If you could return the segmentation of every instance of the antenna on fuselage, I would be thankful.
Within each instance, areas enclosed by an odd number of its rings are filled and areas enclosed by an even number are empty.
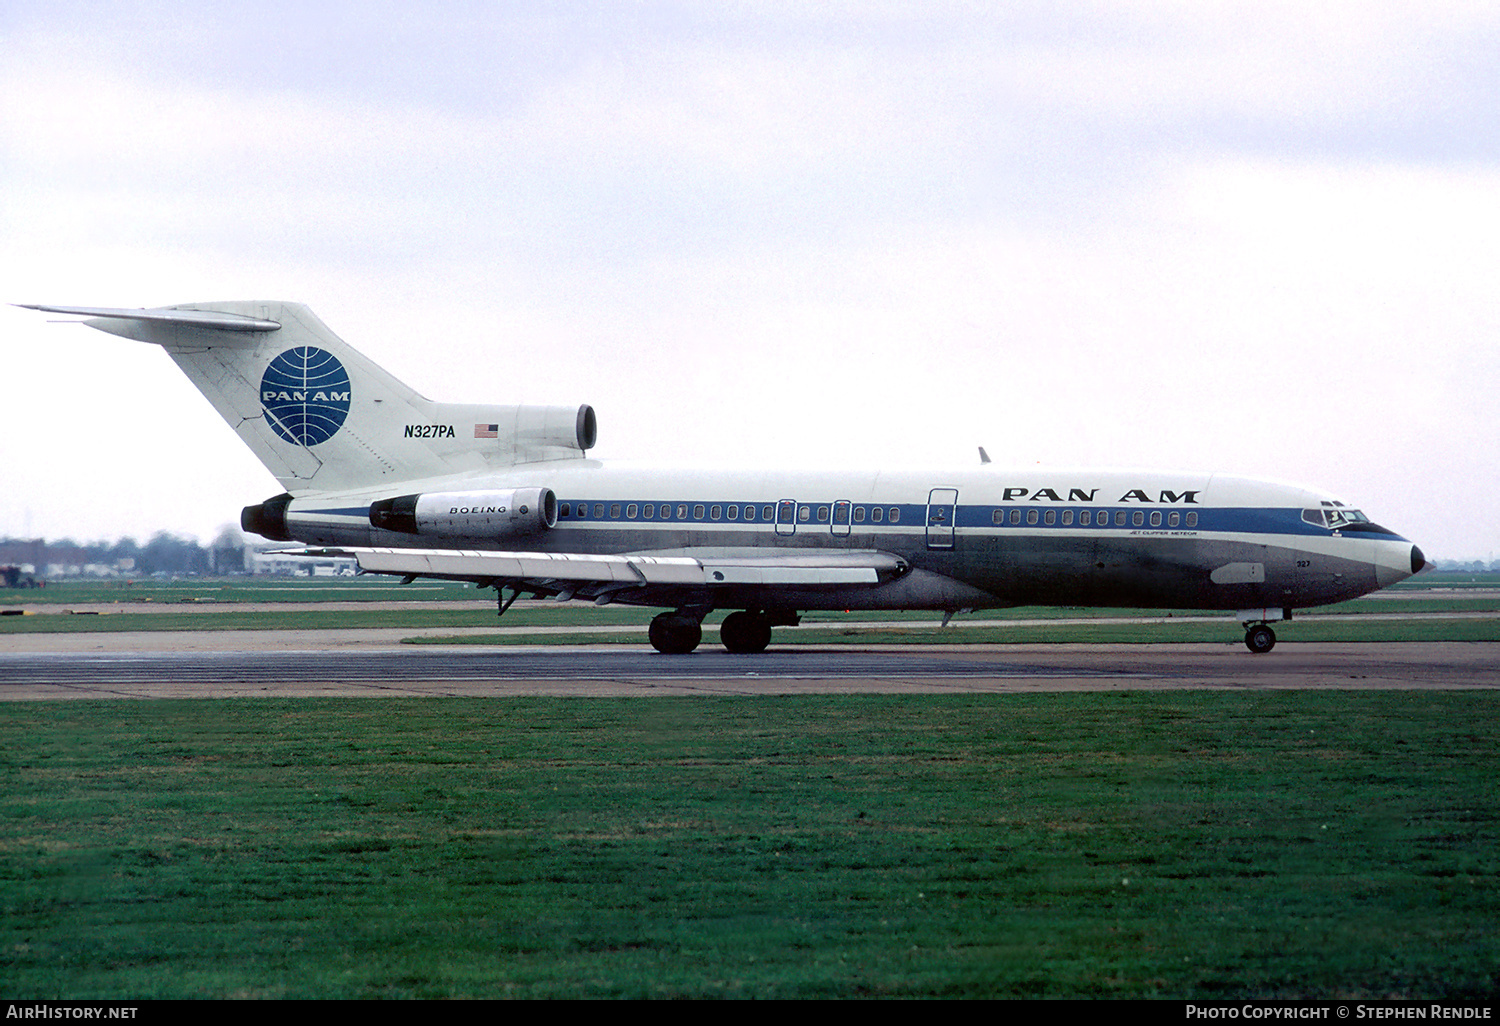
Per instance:
[[[990,464],[991,460],[983,446],[979,446],[978,449],[981,465],[986,465]]]

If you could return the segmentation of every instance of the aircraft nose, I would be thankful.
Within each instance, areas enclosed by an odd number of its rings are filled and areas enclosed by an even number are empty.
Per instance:
[[[1388,587],[1419,572],[1428,565],[1425,556],[1417,545],[1410,545],[1409,550],[1404,550],[1395,545],[1381,546],[1374,562],[1375,575],[1378,588]]]

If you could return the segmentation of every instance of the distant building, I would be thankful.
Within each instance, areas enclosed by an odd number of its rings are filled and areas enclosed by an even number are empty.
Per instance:
[[[251,573],[258,575],[307,576],[354,576],[357,572],[357,561],[352,558],[337,558],[315,559],[283,555],[273,552],[250,552]]]

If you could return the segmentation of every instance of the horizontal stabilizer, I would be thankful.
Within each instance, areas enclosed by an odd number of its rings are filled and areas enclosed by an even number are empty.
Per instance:
[[[265,332],[279,330],[282,325],[277,321],[230,313],[159,308],[151,309],[131,309],[15,304],[26,309],[84,317],[142,321],[152,323],[245,332]]]

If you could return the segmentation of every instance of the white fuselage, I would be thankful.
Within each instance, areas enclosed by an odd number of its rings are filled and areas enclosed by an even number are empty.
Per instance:
[[[374,490],[297,498],[287,510],[287,530],[295,540],[323,545],[612,554],[729,554],[773,550],[861,550],[893,554],[921,573],[869,589],[788,589],[712,596],[717,607],[854,608],[970,608],[1031,604],[1056,604],[1215,609],[1300,608],[1352,598],[1403,579],[1422,564],[1411,543],[1374,525],[1344,531],[1310,522],[1304,511],[1344,508],[1332,498],[1300,487],[1219,475],[1107,471],[1016,471],[990,466],[945,471],[713,472],[576,460],[528,466],[503,475],[436,479]],[[399,491],[463,495],[523,487],[549,488],[557,498],[556,526],[519,535],[463,530],[461,504],[453,525],[435,533],[400,534],[371,527],[368,506]],[[616,599],[656,605],[697,602],[657,591]]]

